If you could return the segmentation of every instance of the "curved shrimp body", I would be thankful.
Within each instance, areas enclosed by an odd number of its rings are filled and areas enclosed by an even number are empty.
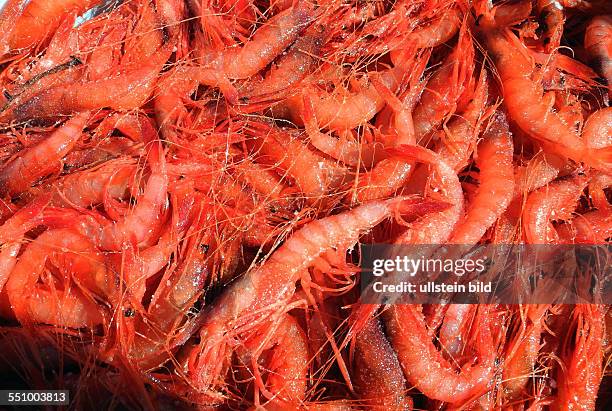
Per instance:
[[[559,378],[557,399],[554,409],[563,410],[594,410],[598,391],[603,372],[603,350],[601,342],[604,334],[604,306],[598,305],[577,305],[574,311],[575,322],[577,327],[575,337],[575,347],[572,353],[565,358],[565,366]]]
[[[510,398],[515,398],[522,394],[534,372],[534,370],[541,347],[542,333],[544,329],[544,315],[550,307],[546,305],[527,305],[526,308],[525,319],[521,318],[520,329],[510,343],[506,349],[507,355],[507,360],[504,365],[503,376],[503,381],[504,395]]]
[[[278,55],[296,40],[302,31],[306,29],[313,16],[313,11],[307,1],[299,1],[296,6],[279,13],[256,31],[252,38],[245,43],[243,47],[234,47],[216,52],[204,53],[202,57],[202,66],[210,71],[211,78],[236,79],[245,79],[258,73],[274,60]]]
[[[169,55],[169,46],[164,46],[158,53],[142,62],[128,63],[102,78],[88,81],[83,79],[65,84],[51,86],[25,98],[18,98],[11,100],[4,111],[0,113],[0,122],[7,121],[24,121],[33,118],[52,118],[62,115],[68,115],[81,111],[98,109],[109,107],[118,110],[129,110],[141,107],[152,94],[158,75]]]
[[[584,44],[587,51],[590,55],[594,62],[599,68],[600,73],[606,81],[609,89],[608,94],[612,96],[612,70],[612,15],[603,15],[594,17],[587,26],[585,34]]]
[[[345,247],[357,240],[360,234],[389,217],[395,208],[404,199],[398,199],[372,202],[358,207],[350,211],[311,222],[293,234],[263,265],[248,272],[230,287],[226,291],[207,313],[205,322],[200,333],[202,344],[192,351],[190,361],[191,376],[195,385],[201,390],[208,392],[220,383],[219,379],[222,375],[222,362],[217,360],[224,358],[231,353],[231,347],[240,336],[257,328],[260,323],[278,310],[282,310],[295,291],[295,284],[301,274],[319,257],[335,247]]]
[[[464,91],[471,77],[474,65],[474,50],[470,36],[466,29],[462,28],[457,46],[447,58],[442,66],[429,81],[413,113],[414,127],[417,141],[421,143],[435,128],[439,126],[447,115],[454,110],[461,95]]]
[[[472,309],[473,306],[468,304],[450,304],[445,312],[443,321],[440,327],[439,336],[440,344],[448,355],[452,358],[459,356],[466,342],[463,340],[463,336],[466,335],[467,327],[471,326],[470,321],[474,313]]]
[[[317,26],[312,26],[290,46],[286,53],[281,56],[273,65],[262,81],[254,84],[253,89],[246,94],[249,102],[260,100],[265,96],[277,98],[290,91],[290,87],[294,86],[299,83],[315,69],[318,63],[317,58],[320,54],[326,34],[324,28]]]
[[[106,199],[124,198],[128,190],[128,184],[135,174],[136,168],[135,162],[130,159],[119,159],[106,162],[92,169],[70,174],[60,180],[58,186],[60,193],[59,203],[65,202],[78,207],[85,208],[104,203]]]
[[[604,244],[612,235],[612,213],[607,209],[602,209],[585,213],[575,217],[569,224],[559,226],[557,230],[562,239],[571,243],[586,244]]]
[[[523,226],[526,242],[533,244],[553,244],[558,242],[559,236],[552,224],[551,220],[565,220],[570,218],[576,206],[577,201],[588,182],[588,178],[584,176],[575,176],[570,178],[556,181],[535,191],[529,195],[524,206],[522,217],[523,217]]]
[[[260,158],[260,162],[266,163],[278,168],[294,179],[296,185],[305,196],[309,203],[317,202],[331,190],[340,186],[346,174],[346,170],[335,162],[324,158],[314,152],[307,146],[289,133],[274,129],[270,129],[270,133],[253,141],[254,151]],[[310,170],[305,174],[303,170]]]
[[[373,317],[355,337],[354,356],[354,382],[360,398],[360,403],[369,408],[386,407],[395,410],[412,409],[412,401],[406,394],[406,381],[396,354],[384,333],[381,322],[377,317]]]
[[[413,305],[394,305],[383,313],[391,343],[395,349],[407,380],[428,397],[455,404],[460,404],[484,394],[489,384],[493,381],[495,353],[491,348],[493,344],[488,318],[488,310],[480,308],[478,315],[478,339],[476,343],[478,355],[478,363],[472,366],[466,365],[457,373],[432,342],[430,334],[427,330],[424,315]]]
[[[99,241],[101,247],[107,250],[119,250],[127,241],[139,245],[147,244],[155,236],[162,221],[162,214],[167,204],[168,179],[164,151],[160,141],[156,139],[153,143],[148,159],[151,168],[151,172],[142,196],[137,201],[137,206],[119,221],[106,225],[100,234]]]
[[[244,348],[247,352],[243,361],[250,359],[253,367],[260,367],[255,360],[267,351],[269,352],[264,366],[267,376],[263,377],[258,369],[254,370],[256,390],[260,391],[267,400],[266,406],[291,408],[297,407],[305,401],[307,390],[307,378],[309,361],[308,342],[306,335],[297,321],[290,314],[284,314],[272,328],[272,336],[265,336],[265,342],[254,349],[249,347],[252,342],[247,341]],[[259,343],[260,338],[254,340]]]
[[[16,21],[13,21],[14,26],[11,33],[6,40],[8,44],[7,50],[2,50],[2,45],[0,45],[0,52],[7,52],[34,46],[49,37],[60,24],[63,17],[72,13],[79,14],[98,2],[95,0],[62,0],[56,1],[30,0],[25,6]],[[20,9],[25,1],[16,0],[9,0],[9,7],[17,5]]]
[[[530,78],[534,71],[531,61],[526,57],[526,49],[513,34],[506,30],[489,29],[485,31],[486,44],[495,61],[503,88],[504,103],[510,115],[519,127],[529,135],[545,144],[548,151],[552,151],[578,162],[584,162],[590,166],[603,169],[609,169],[610,155],[606,149],[598,150],[588,149],[584,142],[569,126],[565,124],[557,113],[551,111],[544,98],[543,87],[541,83]]]
[[[83,130],[89,118],[89,113],[83,113],[69,120],[61,127],[37,145],[27,149],[20,153],[0,171],[0,194],[14,196],[28,190],[37,180],[61,169],[61,160],[75,145],[81,136]]]
[[[91,258],[97,254],[92,244],[85,238],[69,230],[50,230],[42,234],[28,246],[15,266],[6,284],[6,291],[13,310],[18,320],[23,323],[41,322],[59,326],[76,327],[92,326],[103,322],[103,315],[91,296],[86,296],[70,281],[74,280],[86,289],[109,295],[114,284],[109,279],[104,261],[101,257]],[[38,280],[42,277],[47,261],[54,261],[64,278],[60,282],[64,288],[59,290],[52,280],[46,280],[44,285],[37,285]]]
[[[360,84],[352,90],[340,85],[331,93],[323,90],[312,84],[305,84],[302,90],[302,95],[297,95],[289,98],[279,105],[280,114],[284,115],[297,124],[301,124],[304,117],[304,95],[311,99],[315,117],[319,127],[337,131],[349,130],[365,123],[371,119],[384,107],[385,100],[371,81],[371,76],[379,76],[378,80],[387,88],[393,91],[398,87],[404,74],[405,68],[398,66],[381,72],[370,73],[355,81]]]
[[[513,197],[514,190],[513,155],[513,142],[505,118],[498,118],[486,132],[478,148],[476,163],[480,171],[479,176],[480,184],[477,192],[467,208],[469,210],[456,228],[449,241],[458,244],[475,244],[481,239],[487,229],[492,226],[499,217],[508,207]]]
[[[583,129],[582,136],[586,145],[590,148],[599,149],[612,146],[612,107],[606,107],[592,113],[587,120]]]
[[[411,224],[409,229],[394,240],[395,244],[441,244],[447,241],[460,218],[464,208],[464,197],[460,182],[454,170],[435,153],[419,146],[402,146],[389,150],[393,155],[426,163],[434,169],[431,185],[435,187],[427,195],[437,201],[449,203],[450,207],[446,210],[427,215]]]

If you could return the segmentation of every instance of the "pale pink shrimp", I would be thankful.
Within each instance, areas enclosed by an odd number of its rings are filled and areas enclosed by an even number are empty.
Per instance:
[[[410,224],[410,228],[393,240],[398,244],[442,244],[447,241],[460,218],[464,207],[464,198],[462,189],[457,175],[451,167],[435,153],[420,146],[402,146],[395,149],[389,149],[392,154],[426,163],[433,169],[430,185],[436,187],[430,189],[427,195],[437,201],[450,203],[450,207],[444,211],[430,214]]]
[[[553,409],[560,410],[572,410],[576,409],[589,410],[594,410],[598,392],[603,372],[603,353],[602,340],[604,336],[604,318],[605,307],[600,305],[589,305],[581,304],[575,306],[573,314],[576,325],[575,335],[573,337],[575,344],[573,352],[567,354],[563,359],[565,363],[558,379],[558,385],[557,400]]]
[[[138,198],[136,206],[125,216],[119,221],[106,225],[99,236],[99,243],[102,248],[109,250],[120,250],[124,243],[132,241],[139,245],[147,244],[155,235],[163,221],[162,214],[167,205],[168,176],[167,176],[164,150],[160,141],[156,140],[152,143],[152,147],[148,155],[148,160],[151,168],[151,172],[142,196]]]
[[[488,50],[492,55],[496,64],[496,68],[501,80],[505,105],[511,117],[522,130],[545,145],[545,149],[559,154],[578,162],[583,161],[588,165],[596,168],[607,169],[610,161],[609,148],[601,149],[590,149],[570,127],[564,123],[557,113],[551,111],[549,106],[544,99],[543,87],[541,82],[532,79],[534,67],[524,46],[517,37],[508,30],[502,30],[492,27],[486,22],[486,18],[482,17],[480,27],[485,27],[484,34]]]
[[[393,409],[412,409],[412,402],[410,397],[406,394],[407,386],[401,367],[396,354],[384,333],[381,322],[377,317],[373,317],[355,337],[354,350],[354,367],[353,376],[355,386],[360,398],[359,404],[368,408],[389,407]]]
[[[570,219],[575,208],[578,200],[588,182],[587,176],[574,176],[569,178],[555,181],[549,185],[541,188],[530,194],[525,203],[522,214],[524,234],[527,242],[533,244],[553,244],[558,242],[558,234],[552,224],[551,220],[565,220]]]
[[[368,230],[390,216],[396,208],[404,199],[400,197],[392,200],[370,202],[345,213],[313,221],[296,232],[277,249],[264,264],[248,272],[236,282],[232,284],[208,312],[200,334],[202,343],[192,351],[189,363],[190,374],[194,384],[198,389],[214,397],[218,395],[215,391],[223,374],[223,359],[231,354],[232,346],[247,335],[256,333],[262,323],[277,311],[282,311],[295,291],[295,284],[305,269],[324,253],[335,247],[343,247],[357,240],[362,232]]]
[[[415,133],[418,142],[423,142],[428,135],[439,126],[447,115],[455,110],[458,100],[470,81],[474,66],[474,50],[470,34],[465,25],[461,30],[458,43],[453,51],[445,60],[443,64],[429,81],[425,90],[413,113]]]
[[[412,305],[393,305],[383,313],[391,343],[395,349],[407,380],[429,398],[436,399],[455,404],[462,404],[485,393],[489,385],[494,381],[495,361],[495,352],[490,329],[489,308],[485,306],[480,306],[477,316],[477,325],[478,335],[475,345],[478,358],[478,363],[474,365],[468,363],[457,373],[432,342],[430,334],[427,330],[422,312]]]
[[[81,136],[84,128],[89,118],[89,113],[82,113],[69,120],[42,142],[35,146],[18,153],[0,172],[0,194],[18,195],[29,189],[39,179],[60,170],[62,158],[73,148]]]
[[[490,228],[509,205],[513,197],[514,187],[513,160],[513,143],[506,119],[501,115],[496,118],[484,135],[483,140],[478,147],[476,163],[480,171],[479,176],[480,183],[476,194],[467,207],[468,211],[455,229],[449,241],[458,244],[475,244],[481,239],[486,230]]]
[[[607,82],[609,96],[612,96],[612,15],[603,15],[594,17],[587,26],[584,41],[584,45],[591,58],[598,68],[599,72]]]
[[[607,107],[596,111],[589,116],[583,128],[582,136],[586,145],[590,148],[599,149],[612,146],[612,107]]]
[[[95,254],[95,248],[87,239],[69,230],[51,230],[42,234],[27,247],[15,266],[6,284],[6,291],[13,310],[18,320],[23,323],[40,322],[56,325],[76,328],[101,324],[103,320],[103,312],[97,306],[91,295],[83,294],[84,290],[100,291],[105,294],[110,293],[108,287],[114,287],[113,281],[107,283],[107,270],[102,258],[92,258]],[[50,259],[57,262],[59,271],[64,277],[60,282],[61,288],[50,279],[46,279],[43,286],[37,284],[45,269],[46,262]],[[84,284],[84,288],[70,284],[73,279]]]

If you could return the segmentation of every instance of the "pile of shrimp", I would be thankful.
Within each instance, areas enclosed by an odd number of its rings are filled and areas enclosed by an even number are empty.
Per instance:
[[[612,236],[612,4],[606,0],[53,0],[7,0],[0,10],[0,357],[3,388],[69,389],[72,409],[248,409],[289,410],[434,409],[589,410],[610,405],[611,313],[606,304],[503,304],[373,305],[359,302],[359,250],[361,244],[607,244]]]

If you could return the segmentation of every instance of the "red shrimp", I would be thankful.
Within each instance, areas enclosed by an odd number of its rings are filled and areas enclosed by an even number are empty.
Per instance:
[[[577,216],[566,224],[558,226],[556,229],[562,239],[571,243],[588,244],[605,244],[612,236],[612,215],[608,209],[602,209],[588,212]]]
[[[406,66],[401,65],[379,72],[371,72],[352,80],[353,88],[348,88],[343,85],[338,84],[332,92],[322,90],[313,83],[305,84],[302,88],[302,94],[291,97],[281,103],[275,110],[279,112],[279,116],[286,116],[297,124],[301,124],[304,117],[304,94],[311,100],[314,114],[319,127],[338,131],[349,130],[362,125],[374,117],[384,106],[384,99],[373,85],[371,78],[377,76],[379,81],[390,90],[395,91],[405,75]]]
[[[416,139],[412,114],[415,106],[425,84],[420,80],[430,56],[429,53],[424,53],[416,58],[410,78],[410,87],[405,96],[400,100],[383,84],[376,81],[375,86],[386,101],[390,109],[389,130],[391,141],[385,144],[392,147],[405,144],[412,145],[416,144]],[[363,202],[387,197],[401,188],[410,178],[414,169],[414,163],[400,157],[382,159],[369,171],[359,175],[352,190],[351,195],[353,201]]]
[[[273,327],[271,333],[262,341],[258,338],[253,341],[246,341],[244,349],[249,353],[244,356],[243,361],[250,359],[252,363],[250,368],[259,366],[255,360],[268,352],[263,368],[267,374],[264,382],[264,377],[258,369],[252,370],[255,380],[255,404],[259,406],[259,392],[266,398],[265,407],[297,408],[306,400],[308,366],[309,358],[307,337],[297,321],[290,314],[284,314]],[[252,348],[253,343],[258,344]]]
[[[593,167],[605,169],[610,161],[607,149],[589,149],[576,133],[562,121],[558,114],[551,111],[544,98],[542,83],[532,80],[534,69],[523,44],[510,31],[491,28],[490,23],[486,23],[486,18],[481,18],[480,27],[485,28],[483,32],[488,50],[493,56],[503,88],[504,103],[511,117],[521,129],[534,138],[545,144],[547,151],[552,151],[578,162],[583,161]]]
[[[318,24],[313,24],[303,35],[298,38],[270,69],[263,80],[252,85],[252,90],[246,94],[247,103],[251,103],[266,98],[277,98],[287,94],[314,70],[319,63],[318,61],[325,39],[327,35],[326,28]]]
[[[587,26],[585,34],[584,43],[585,48],[598,69],[598,71],[606,81],[608,86],[608,93],[612,98],[612,16],[608,15],[594,17]]]
[[[589,148],[598,149],[612,146],[612,107],[607,107],[596,111],[589,116],[584,126],[582,134],[585,143]]]
[[[464,198],[462,189],[457,175],[452,168],[435,153],[419,146],[402,146],[398,148],[389,150],[392,154],[424,162],[431,166],[434,170],[431,185],[435,186],[427,194],[435,200],[450,203],[450,207],[444,211],[430,214],[410,224],[410,228],[393,240],[398,244],[442,244],[447,241],[460,218],[464,207]]]
[[[442,353],[436,348],[426,327],[424,316],[414,305],[393,305],[382,314],[385,319],[386,327],[391,343],[395,349],[407,380],[428,397],[455,404],[462,404],[485,393],[489,385],[494,381],[495,361],[495,350],[491,349],[493,344],[490,328],[489,309],[480,305],[477,320],[478,337],[475,343],[479,362],[475,365],[465,364],[457,374],[449,362],[443,358]]]
[[[463,341],[464,335],[467,335],[468,327],[472,325],[471,321],[474,313],[473,306],[468,304],[450,304],[445,312],[443,321],[440,327],[439,334],[439,339],[441,347],[443,347],[445,354],[452,358],[458,358],[467,341]]]
[[[57,28],[65,16],[72,15],[77,15],[83,12],[97,2],[96,0],[63,0],[57,1],[31,0],[28,2],[21,0],[9,0],[9,4],[3,7],[22,9],[16,19],[12,21],[13,25],[6,40],[6,44],[0,43],[0,53],[4,53],[14,51],[34,46],[48,38]],[[23,6],[24,2],[28,4]]]
[[[461,95],[465,90],[471,77],[474,66],[474,50],[470,34],[464,24],[461,30],[458,44],[442,65],[429,81],[425,90],[413,113],[414,127],[417,141],[421,143],[439,125],[449,113],[453,112]]]
[[[552,52],[560,46],[565,21],[565,17],[563,8],[557,0],[538,0],[536,9],[539,13],[539,17],[542,21],[543,31],[543,43],[547,52]]]
[[[311,222],[296,232],[260,266],[247,272],[244,276],[230,286],[208,311],[200,333],[202,343],[192,351],[189,363],[191,377],[197,389],[216,397],[215,388],[219,384],[223,374],[223,359],[231,353],[232,347],[242,335],[256,332],[258,326],[274,313],[282,310],[295,291],[295,284],[304,270],[317,258],[334,247],[345,246],[357,240],[361,232],[368,230],[389,216],[404,201],[402,197],[391,200],[373,202],[358,207],[350,211]]]
[[[604,333],[604,307],[599,305],[587,305],[581,304],[575,306],[573,315],[576,326],[575,336],[567,342],[574,345],[573,351],[564,357],[565,365],[559,377],[558,385],[557,400],[554,405],[554,409],[563,410],[581,409],[586,410],[594,410],[598,391],[603,372],[603,352],[602,341]]]
[[[513,144],[511,135],[509,131],[507,122],[503,116],[498,116],[486,132],[478,148],[476,163],[480,171],[479,176],[480,184],[477,192],[467,207],[467,213],[455,229],[449,241],[458,244],[475,244],[481,239],[486,230],[490,228],[509,205],[513,197],[514,188],[513,159]]]
[[[309,149],[305,144],[294,137],[288,132],[264,126],[269,131],[259,131],[257,141],[249,142],[252,146],[259,162],[277,167],[281,170],[281,175],[288,175],[293,178],[297,186],[304,194],[308,203],[315,203],[319,201],[330,191],[340,186],[347,171],[334,162],[318,155]],[[303,170],[310,170],[305,174]]]
[[[168,179],[164,151],[159,140],[153,142],[148,156],[151,172],[142,196],[137,201],[137,205],[125,216],[119,221],[106,225],[100,234],[99,241],[101,247],[108,250],[120,250],[124,243],[132,241],[138,245],[146,244],[153,239],[160,225],[163,221],[162,214],[167,205]]]
[[[59,326],[78,328],[87,326],[91,327],[103,322],[104,315],[91,296],[84,294],[82,289],[69,284],[71,277],[83,282],[87,289],[102,279],[102,287],[114,286],[113,282],[105,284],[106,268],[103,260],[91,258],[95,253],[90,242],[85,238],[70,231],[59,231],[51,230],[42,234],[27,247],[15,266],[6,284],[6,292],[16,317],[22,324],[41,322]],[[37,285],[38,280],[42,277],[48,260],[57,261],[59,270],[64,276],[64,288],[60,289],[49,279],[45,280],[45,285]]]
[[[503,380],[504,395],[511,399],[516,398],[522,394],[529,381],[533,376],[542,344],[542,333],[544,329],[545,315],[551,306],[545,305],[526,305],[524,310],[519,310],[520,315],[519,322],[519,328],[506,349],[506,361],[504,365]]]
[[[574,176],[567,179],[556,181],[531,193],[527,199],[522,212],[524,234],[527,242],[533,244],[553,244],[558,242],[559,236],[552,224],[551,220],[565,220],[570,218],[576,206],[577,201],[588,182],[588,178],[584,176]]]
[[[233,47],[218,51],[204,51],[201,56],[202,71],[201,76],[207,80],[205,84],[220,86],[230,101],[235,103],[237,97],[227,84],[230,79],[243,79],[253,76],[263,69],[286,48],[297,39],[300,34],[309,24],[312,20],[313,14],[310,4],[306,1],[299,1],[295,6],[276,15],[254,33],[253,37],[246,42],[243,47]]]
[[[407,388],[405,379],[397,356],[383,332],[382,324],[377,317],[373,317],[355,337],[354,350],[354,366],[353,375],[355,386],[360,398],[360,404],[369,408],[386,407],[393,409],[412,409],[412,401],[406,393]]]
[[[64,202],[74,206],[85,208],[105,203],[107,199],[120,199],[125,198],[128,188],[129,183],[133,180],[136,169],[136,163],[131,159],[123,159],[111,160],[91,169],[69,174],[58,181],[59,199],[60,204]]]
[[[35,146],[18,153],[0,172],[0,194],[13,196],[25,192],[39,179],[60,170],[62,158],[72,149],[80,138],[90,116],[89,113],[82,113],[69,120],[42,142]]]

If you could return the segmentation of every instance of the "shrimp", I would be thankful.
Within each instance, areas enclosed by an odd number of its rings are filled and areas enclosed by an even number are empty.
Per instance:
[[[152,144],[148,159],[152,171],[143,194],[139,199],[134,209],[119,221],[108,224],[103,228],[98,240],[101,247],[107,250],[120,250],[124,242],[133,241],[138,245],[146,244],[151,241],[163,220],[162,215],[164,209],[167,205],[167,199],[168,179],[164,151],[159,140],[155,140]]]
[[[406,381],[396,354],[384,334],[381,322],[377,317],[373,317],[355,337],[354,350],[354,376],[356,388],[362,404],[368,408],[387,407],[391,409],[412,409],[412,401],[406,393]]]
[[[426,88],[413,112],[414,127],[417,141],[422,144],[428,135],[439,126],[447,115],[454,110],[461,95],[465,90],[474,68],[474,50],[469,32],[464,25],[461,30],[458,43],[445,60],[443,64],[429,81]]]
[[[604,307],[599,305],[588,305],[580,304],[575,307],[573,315],[576,326],[573,351],[564,358],[565,365],[559,378],[557,397],[554,409],[563,410],[581,409],[586,410],[594,410],[599,386],[602,376],[603,350],[601,344],[604,332]]]
[[[12,271],[6,284],[6,291],[13,310],[18,320],[24,324],[40,322],[73,328],[90,327],[103,323],[104,315],[91,296],[84,294],[82,288],[67,283],[73,278],[84,285],[87,290],[99,290],[105,294],[110,293],[109,287],[113,287],[114,283],[107,280],[107,271],[103,259],[91,257],[96,254],[91,244],[86,238],[67,230],[51,230],[42,234],[26,248]],[[64,288],[59,290],[53,280],[43,279],[44,285],[37,285],[39,280],[44,278],[43,273],[48,260],[57,262],[60,272],[64,277]]]
[[[552,224],[551,220],[560,220],[569,219],[574,211],[577,201],[588,182],[587,176],[574,176],[567,179],[561,180],[557,180],[549,185],[541,188],[530,194],[525,203],[522,215],[523,220],[522,224],[526,241],[531,244],[554,244],[558,242],[559,236]]]
[[[309,24],[312,20],[313,14],[311,7],[307,1],[299,1],[295,6],[280,13],[272,18],[263,26],[258,29],[250,40],[245,43],[243,47],[233,47],[218,51],[204,51],[200,57],[202,69],[201,76],[207,79],[206,84],[222,86],[227,91],[228,87],[224,86],[229,80],[244,79],[253,76],[263,69],[286,48],[297,39],[300,34]],[[237,97],[233,92],[225,96],[235,103]]]
[[[193,383],[198,389],[215,397],[215,387],[220,384],[219,378],[223,375],[223,359],[229,355],[236,340],[248,332],[253,333],[263,321],[275,312],[282,308],[295,292],[295,284],[305,269],[324,253],[335,247],[344,246],[357,240],[361,232],[368,230],[391,215],[405,199],[400,197],[391,200],[370,202],[345,213],[317,220],[307,224],[289,238],[261,266],[249,271],[236,282],[232,284],[207,312],[205,320],[200,332],[201,345],[191,351],[189,365],[190,373]]]
[[[124,198],[128,190],[128,186],[136,171],[136,165],[134,161],[130,159],[123,158],[105,162],[98,166],[91,169],[70,174],[61,179],[58,183],[58,201],[60,204],[65,202],[74,206],[85,208],[105,203],[110,199]]]
[[[467,364],[462,367],[459,373],[455,372],[452,365],[442,357],[441,353],[434,345],[426,328],[424,316],[414,305],[395,305],[386,310],[383,314],[391,343],[396,351],[405,376],[409,383],[413,384],[423,393],[429,397],[454,404],[462,404],[485,393],[489,384],[493,383],[495,355],[495,351],[491,349],[493,344],[489,321],[489,309],[480,305],[477,320],[478,337],[475,343],[479,362],[475,365]]]
[[[557,231],[563,240],[571,243],[580,244],[605,244],[612,236],[612,215],[608,209],[590,211],[574,218],[567,224],[561,225],[557,227]]]
[[[587,147],[582,139],[568,126],[561,119],[557,113],[551,111],[544,98],[542,83],[531,78],[534,70],[523,44],[510,31],[488,27],[484,17],[480,26],[485,38],[488,50],[493,56],[503,89],[504,102],[509,114],[521,129],[534,138],[545,144],[546,150],[557,153],[578,162],[582,161],[594,168],[607,169],[610,161],[607,149],[591,149]]]
[[[598,71],[606,81],[608,86],[608,94],[612,99],[612,52],[611,48],[612,28],[612,16],[608,15],[594,17],[587,26],[585,33],[584,44],[585,48],[598,69]]]
[[[332,92],[321,90],[314,82],[308,82],[302,86],[302,93],[288,98],[274,109],[283,117],[287,117],[297,124],[301,124],[304,117],[304,95],[312,102],[315,117],[320,128],[340,131],[349,130],[364,124],[375,116],[384,106],[385,100],[373,84],[372,78],[378,77],[378,81],[390,90],[395,91],[401,83],[406,73],[406,67],[403,63],[396,66],[379,72],[370,72],[352,81],[353,88],[348,88],[343,85],[337,85]]]
[[[67,15],[78,15],[97,3],[97,0],[63,0],[57,1],[31,0],[28,2],[21,0],[9,0],[9,4],[3,7],[22,9],[17,19],[12,21],[13,25],[5,41],[5,45],[0,42],[0,53],[2,54],[28,48],[36,45],[48,38],[56,29],[60,24],[62,19]],[[27,3],[24,7],[23,3]]]
[[[37,145],[17,154],[0,172],[0,195],[18,195],[28,190],[39,179],[60,170],[62,158],[73,148],[81,137],[83,129],[86,125],[90,116],[87,112],[78,115],[68,121],[43,141]]]
[[[253,367],[260,367],[255,360],[263,355],[265,351],[271,351],[264,365],[267,376],[264,383],[263,377],[258,369],[252,370],[255,380],[255,404],[259,403],[259,391],[266,399],[266,407],[297,407],[304,402],[306,398],[308,363],[309,359],[308,348],[308,341],[304,332],[297,321],[290,314],[284,314],[273,327],[270,335],[260,342],[258,338],[253,341],[248,341],[239,350],[246,350],[248,354],[242,355],[242,361],[247,365],[250,359]],[[254,348],[249,347],[254,343],[258,344]]]
[[[290,89],[298,84],[312,72],[316,68],[326,35],[326,29],[322,25],[314,24],[303,35],[298,38],[270,69],[263,80],[252,85],[252,90],[247,93],[245,97],[249,104],[254,101],[259,101],[265,97],[269,99],[273,97],[276,98],[285,94],[289,93]]]
[[[612,107],[606,107],[608,108],[603,108],[591,114],[585,123],[582,134],[585,143],[589,148],[598,149],[612,146]]]
[[[491,227],[499,217],[508,207],[513,197],[514,184],[513,163],[513,144],[506,119],[500,115],[486,132],[478,148],[477,165],[480,171],[479,175],[480,183],[477,193],[467,207],[468,211],[453,232],[449,242],[459,244],[475,244],[481,239],[487,229]]]
[[[473,306],[468,304],[450,304],[445,312],[443,321],[440,327],[439,334],[440,345],[443,347],[447,355],[454,358],[460,355],[465,343],[462,336],[466,335],[468,328],[471,324],[470,320],[474,313]]]
[[[519,396],[526,387],[529,380],[533,375],[539,353],[542,345],[541,341],[544,328],[545,315],[551,306],[546,305],[526,305],[524,313],[520,310],[520,328],[511,341],[507,349],[506,362],[504,365],[503,378],[504,395],[510,398],[515,398]]]
[[[560,46],[565,20],[563,8],[557,0],[537,0],[537,10],[542,21],[542,25],[544,33],[543,42],[546,51],[550,53]]]
[[[399,148],[388,150],[395,155],[414,159],[428,164],[434,169],[432,185],[436,186],[429,194],[434,200],[450,203],[450,207],[444,211],[430,214],[412,223],[408,229],[393,241],[397,244],[442,244],[447,241],[460,218],[464,207],[464,198],[462,189],[457,175],[448,164],[435,153],[419,146],[400,146]]]

